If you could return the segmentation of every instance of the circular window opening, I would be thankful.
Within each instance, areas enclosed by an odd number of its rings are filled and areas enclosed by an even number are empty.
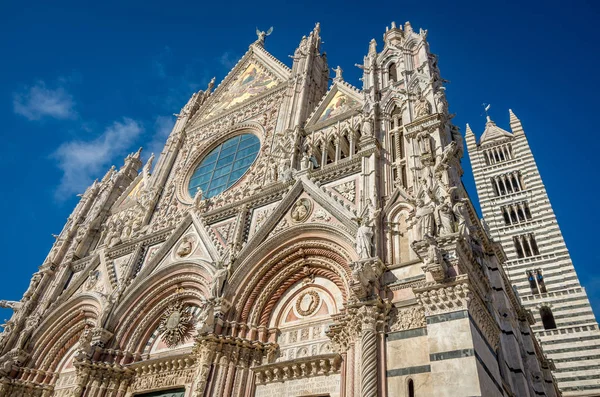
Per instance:
[[[257,157],[260,146],[260,140],[253,134],[248,133],[236,136],[224,142],[208,153],[196,168],[189,182],[188,189],[190,196],[194,197],[199,187],[203,191],[203,197],[209,198],[217,195],[235,184],[248,169]]]

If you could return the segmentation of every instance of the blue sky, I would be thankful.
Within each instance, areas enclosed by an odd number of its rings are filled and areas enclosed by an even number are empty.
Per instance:
[[[403,2],[308,1],[293,9],[283,3],[268,0],[259,2],[155,2],[149,1],[95,2],[29,2],[3,1],[0,8],[0,112],[2,140],[0,146],[2,228],[0,234],[3,273],[0,279],[0,299],[18,300],[53,243],[52,233],[59,233],[83,189],[95,178],[101,177],[112,164],[120,166],[125,155],[143,145],[159,152],[177,113],[194,91],[204,88],[213,75],[220,81],[255,39],[255,26],[265,30],[273,24],[275,31],[267,40],[266,49],[287,65],[303,34],[308,34],[318,20],[321,24],[325,50],[331,67],[341,65],[346,80],[360,87],[360,70],[352,65],[361,62],[372,37],[381,45],[384,28],[394,21],[428,29],[431,50],[438,55],[442,76],[451,82],[447,87],[451,113],[457,113],[454,122],[463,129],[468,121],[478,137],[483,130],[482,102],[492,103],[490,115],[502,128],[508,128],[508,107],[522,120],[578,273],[599,314],[600,300],[600,253],[595,250],[595,230],[600,221],[598,209],[597,122],[599,85],[597,77],[600,8],[592,2],[453,1]],[[467,157],[464,180],[473,200],[476,196]],[[0,319],[10,317],[10,311],[0,309]]]

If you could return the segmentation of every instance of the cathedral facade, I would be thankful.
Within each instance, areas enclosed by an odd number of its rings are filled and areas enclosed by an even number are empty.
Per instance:
[[[386,28],[382,45],[371,39],[364,60],[362,90],[344,81],[341,67],[331,70],[322,51],[319,25],[299,41],[291,69],[265,50],[266,32],[257,32],[258,39],[219,85],[194,94],[182,110],[153,168],[154,155],[143,165],[139,152],[130,154],[119,169],[113,168],[86,190],[20,302],[1,301],[15,311],[0,337],[0,396],[149,397],[256,396],[405,397],[426,396],[559,396],[550,361],[544,356],[532,330],[536,318],[522,306],[503,268],[507,254],[485,231],[461,182],[462,136],[452,123],[436,58],[429,50],[426,30],[416,31],[408,24]]]

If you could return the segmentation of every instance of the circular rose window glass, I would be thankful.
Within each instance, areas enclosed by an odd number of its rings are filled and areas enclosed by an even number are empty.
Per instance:
[[[194,197],[199,187],[203,193],[203,197],[210,198],[222,192],[232,186],[245,173],[256,158],[260,147],[260,140],[253,134],[241,134],[226,141],[207,154],[195,170],[189,182],[188,189],[190,196]]]

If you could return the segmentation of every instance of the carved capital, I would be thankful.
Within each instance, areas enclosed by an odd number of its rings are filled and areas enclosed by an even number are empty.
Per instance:
[[[414,306],[407,308],[392,308],[389,320],[389,328],[390,332],[403,331],[416,328],[421,328],[426,326],[425,312],[421,306]]]
[[[97,346],[103,348],[110,339],[111,339],[113,335],[114,334],[109,331],[105,329],[97,327],[97,328],[92,329],[92,333],[91,344],[93,346]]]
[[[420,288],[414,290],[418,301],[425,311],[425,316],[429,316],[463,310],[467,310],[467,303],[471,300],[472,294],[467,279],[462,282],[458,282],[454,284],[443,286],[438,284],[430,285]]]

